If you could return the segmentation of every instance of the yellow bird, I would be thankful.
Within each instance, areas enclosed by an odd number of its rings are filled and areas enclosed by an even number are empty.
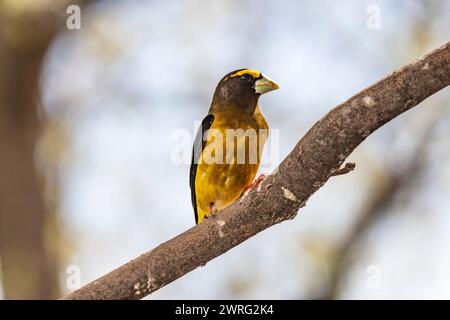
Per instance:
[[[229,205],[239,198],[246,188],[251,187],[259,166],[261,154],[268,136],[268,125],[258,105],[260,95],[279,88],[276,83],[258,71],[250,69],[238,69],[224,76],[217,85],[208,114],[204,119],[196,135],[194,143],[190,173],[191,198],[197,224]]]

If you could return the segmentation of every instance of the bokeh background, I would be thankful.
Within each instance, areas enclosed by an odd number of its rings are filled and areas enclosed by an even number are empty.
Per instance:
[[[450,1],[315,1],[98,1],[0,0],[0,297],[8,299],[27,298],[56,298],[89,282],[194,225],[188,182],[189,163],[173,159],[190,159],[190,144],[180,151],[179,132],[193,136],[195,125],[207,112],[215,85],[224,74],[237,68],[250,67],[264,72],[279,83],[282,89],[261,98],[261,107],[272,129],[278,130],[277,155],[266,160],[260,171],[270,173],[308,129],[331,108],[406,63],[450,40]],[[348,159],[357,163],[355,172],[332,179],[309,200],[296,219],[273,227],[151,295],[150,299],[222,299],[401,298],[450,298],[450,91],[448,87],[374,133]],[[75,3],[81,7],[81,29],[70,30],[66,27],[67,5]]]

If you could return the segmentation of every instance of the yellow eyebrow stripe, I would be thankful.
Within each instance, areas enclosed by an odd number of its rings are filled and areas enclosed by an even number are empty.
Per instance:
[[[256,79],[260,77],[261,73],[258,71],[251,69],[243,69],[229,76],[231,78],[241,76],[245,74],[249,74]]]

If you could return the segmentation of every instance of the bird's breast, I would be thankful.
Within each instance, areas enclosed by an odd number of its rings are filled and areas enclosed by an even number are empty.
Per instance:
[[[240,164],[259,165],[260,160],[268,135],[268,126],[262,114],[249,115],[236,113],[229,114],[226,113],[222,114],[215,114],[214,121],[206,136],[206,143],[200,160],[207,164]]]
[[[232,113],[233,114],[222,113],[214,115],[214,121],[211,127],[207,132],[205,145],[199,160],[195,184],[200,222],[208,211],[211,204],[219,210],[234,202],[242,193],[248,185],[252,183],[258,169],[264,146],[268,136],[268,126],[262,114],[255,112],[254,116]]]

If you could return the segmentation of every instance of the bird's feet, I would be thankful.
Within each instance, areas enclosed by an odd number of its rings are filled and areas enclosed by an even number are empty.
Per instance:
[[[206,219],[213,218],[214,218],[217,213],[217,209],[214,204],[215,203],[210,203],[209,209],[209,213],[205,216]]]
[[[266,176],[265,174],[261,174],[252,182],[254,183],[252,183],[245,188],[244,192],[250,189],[257,187]]]

